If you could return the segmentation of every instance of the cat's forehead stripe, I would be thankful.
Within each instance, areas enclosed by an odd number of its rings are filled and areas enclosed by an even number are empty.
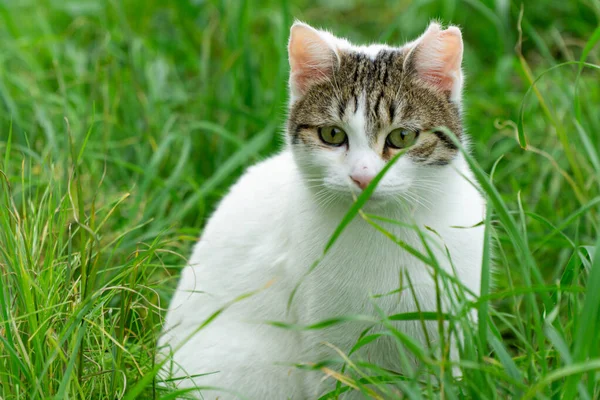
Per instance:
[[[365,96],[365,110],[368,130],[364,133],[370,136],[376,136],[382,117],[388,119],[393,112],[381,113],[382,102],[387,105],[387,111],[393,102],[394,92],[392,87],[398,87],[400,75],[396,74],[396,83],[389,86],[390,81],[394,80],[393,67],[397,67],[402,65],[403,54],[399,50],[379,49],[375,55],[352,51],[343,52],[340,57],[340,66],[337,74],[345,85],[351,87],[352,100],[356,105],[360,96]]]

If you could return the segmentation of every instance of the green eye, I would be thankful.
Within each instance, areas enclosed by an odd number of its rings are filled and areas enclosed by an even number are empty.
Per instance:
[[[406,148],[411,146],[415,143],[418,136],[418,131],[411,130],[399,128],[394,130],[388,135],[386,139],[386,143],[389,147],[399,149]]]
[[[320,139],[325,143],[332,146],[340,146],[344,144],[347,140],[347,136],[345,132],[341,129],[336,127],[319,127],[318,131]]]

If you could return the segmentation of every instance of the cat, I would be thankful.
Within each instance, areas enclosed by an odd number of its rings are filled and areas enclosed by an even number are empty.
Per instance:
[[[336,348],[347,355],[368,323],[346,322],[314,330],[281,329],[265,321],[280,321],[304,326],[338,316],[391,314],[439,310],[432,269],[359,216],[351,220],[325,255],[324,248],[354,201],[391,160],[395,161],[379,182],[362,210],[403,223],[379,222],[384,229],[403,242],[426,254],[424,244],[428,243],[442,270],[457,278],[472,295],[479,295],[484,228],[485,204],[462,153],[441,126],[448,128],[466,147],[467,139],[461,122],[462,62],[463,44],[460,30],[452,25],[445,29],[433,22],[418,39],[398,48],[385,45],[359,46],[298,21],[291,28],[289,44],[290,96],[285,145],[281,152],[249,168],[223,199],[207,224],[182,275],[167,314],[160,346],[170,352],[162,372],[178,379],[178,387],[204,387],[201,398],[296,399],[314,399],[335,387],[335,380],[321,372],[296,368],[293,363],[312,363],[338,357]],[[383,335],[355,355],[397,372],[403,368],[393,340]],[[424,345],[439,342],[437,322],[402,321],[393,323],[399,330]],[[442,289],[443,309],[459,298]],[[458,360],[457,340],[452,341],[451,359]],[[360,392],[346,392],[344,399],[362,398]],[[220,309],[220,313],[204,327],[203,323]],[[408,281],[413,289],[398,291]],[[428,234],[422,237],[411,225]]]

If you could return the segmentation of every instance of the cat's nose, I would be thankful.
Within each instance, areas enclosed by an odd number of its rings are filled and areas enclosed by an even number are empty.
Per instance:
[[[374,178],[374,175],[369,173],[369,172],[363,170],[363,171],[356,173],[351,174],[350,177],[354,183],[362,189],[364,190]]]

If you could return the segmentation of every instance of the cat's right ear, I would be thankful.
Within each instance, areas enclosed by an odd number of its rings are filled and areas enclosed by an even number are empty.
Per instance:
[[[306,24],[299,22],[295,22],[291,28],[289,44],[288,46],[290,67],[290,87],[293,99],[301,97],[305,94],[309,87],[316,83],[329,80],[338,61],[338,57],[333,36],[325,32],[319,31]]]

